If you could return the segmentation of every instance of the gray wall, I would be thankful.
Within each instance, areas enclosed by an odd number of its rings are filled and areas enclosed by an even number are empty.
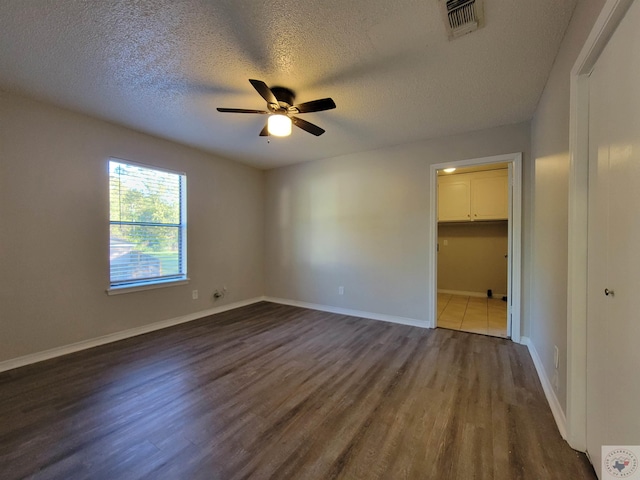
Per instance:
[[[45,104],[0,92],[0,343],[1,361],[208,309],[214,306],[211,296],[214,289],[228,286],[229,294],[215,306],[263,295],[264,172],[182,146]],[[104,292],[109,285],[109,219],[107,158],[111,156],[186,172],[188,185],[188,274],[191,280],[188,285],[110,296]],[[193,289],[199,289],[200,298],[194,301],[190,296]]]
[[[507,277],[508,263],[505,256],[508,252],[508,221],[494,222],[440,223],[438,227],[438,289],[485,294],[489,288],[497,298],[507,294]]]
[[[266,173],[266,277],[265,291],[268,296],[420,320],[428,320],[433,307],[427,304],[426,292],[436,287],[427,283],[427,245],[429,218],[429,168],[430,164],[517,152],[523,152],[524,162],[529,162],[530,124],[523,123],[441,138],[271,170]],[[525,197],[525,230],[528,226],[527,204]],[[344,296],[338,294],[338,286],[345,286]],[[529,181],[525,168],[525,190]]]
[[[554,344],[559,347],[559,387],[556,393],[566,413],[566,399],[567,307],[568,235],[568,221],[570,86],[570,71],[594,23],[604,4],[604,0],[584,0],[578,2],[569,26],[532,122],[532,149],[535,176],[533,190],[534,205],[532,249],[532,271],[530,325],[530,337],[544,365],[548,378],[553,378],[554,366]]]

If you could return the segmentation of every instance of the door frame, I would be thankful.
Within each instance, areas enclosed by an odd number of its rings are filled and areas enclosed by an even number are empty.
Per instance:
[[[437,189],[437,170],[452,167],[458,168],[498,163],[510,163],[510,183],[512,190],[508,223],[510,242],[508,256],[508,267],[510,284],[508,313],[511,321],[507,323],[511,338],[514,342],[521,343],[521,313],[522,249],[522,152],[434,164],[430,165],[430,211],[428,257],[428,283],[431,287],[427,293],[428,304],[432,306],[429,318],[429,328],[437,328],[437,234],[438,230]]]
[[[573,67],[570,77],[570,145],[568,257],[567,326],[567,440],[571,447],[580,451],[586,451],[587,343],[587,267],[588,255],[587,248],[588,218],[589,124],[589,77],[600,55],[634,0],[607,0],[590,33]]]

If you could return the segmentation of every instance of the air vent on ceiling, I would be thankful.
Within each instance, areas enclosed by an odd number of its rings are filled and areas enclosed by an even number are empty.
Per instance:
[[[440,2],[449,39],[457,38],[481,28],[484,24],[483,0],[440,0]]]

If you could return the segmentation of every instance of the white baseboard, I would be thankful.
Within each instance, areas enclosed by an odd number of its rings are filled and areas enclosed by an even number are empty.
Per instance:
[[[57,357],[79,351],[114,342],[139,335],[199,319],[208,316],[259,302],[265,300],[265,297],[257,297],[255,298],[220,306],[178,317],[161,321],[87,340],[44,351],[31,354],[0,362],[0,372],[9,370]]]
[[[488,293],[484,292],[480,292],[460,291],[453,290],[437,289],[437,293],[457,295],[464,296],[475,297],[486,298]],[[501,293],[493,293],[493,298],[499,299],[508,295]]]
[[[421,320],[409,318],[369,312],[349,309],[338,307],[318,304],[266,296],[263,300],[270,302],[322,311],[375,320],[423,328],[430,328],[429,322],[425,320]]]
[[[535,347],[530,338],[522,336],[520,343],[527,346],[531,356],[548,402],[562,438],[566,440],[567,436],[567,423],[566,418],[551,382],[548,378],[542,362]]]

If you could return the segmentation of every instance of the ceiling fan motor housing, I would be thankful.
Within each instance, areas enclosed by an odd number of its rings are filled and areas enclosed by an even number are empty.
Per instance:
[[[286,109],[294,105],[295,95],[293,91],[284,87],[271,87],[271,91],[278,101],[280,105],[279,106]]]

